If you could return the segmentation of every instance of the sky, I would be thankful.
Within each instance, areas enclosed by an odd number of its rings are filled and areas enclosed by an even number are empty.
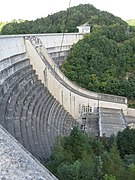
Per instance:
[[[69,2],[71,1],[71,7],[76,5],[83,4],[88,4],[88,3],[93,5],[98,9],[107,11],[115,15],[120,17],[124,20],[133,19],[135,19],[135,0],[87,0],[1,0],[0,5],[0,21],[10,21],[14,19],[33,20],[37,19],[38,18],[45,17],[49,14],[53,14],[54,13],[62,10],[66,10],[69,6]]]

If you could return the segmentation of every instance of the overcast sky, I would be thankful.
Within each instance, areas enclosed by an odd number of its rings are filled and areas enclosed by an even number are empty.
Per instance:
[[[1,0],[0,5],[0,21],[10,21],[14,19],[34,20],[38,18],[45,17],[49,14],[57,12],[61,10],[65,10],[68,8],[70,0]],[[87,3],[92,4],[98,9],[107,11],[115,15],[120,17],[124,20],[133,19],[135,19],[135,0],[71,0],[71,6],[74,6],[80,4],[85,4]]]

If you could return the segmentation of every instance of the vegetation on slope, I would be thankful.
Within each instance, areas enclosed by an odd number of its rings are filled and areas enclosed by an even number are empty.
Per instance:
[[[71,132],[70,137],[58,137],[55,147],[50,160],[45,166],[61,180],[65,179],[66,180],[94,180],[98,179],[109,180],[124,180],[122,179],[135,180],[135,151],[134,153],[135,141],[134,139],[135,135],[135,130],[126,129],[122,132],[119,133],[117,137],[112,137],[108,140],[104,137],[100,139],[96,139],[96,138],[84,133],[80,131],[75,127]],[[129,139],[131,140],[129,143]]]
[[[90,22],[90,24],[94,24],[99,26],[102,25],[110,25],[115,23],[118,22],[121,24],[125,25],[126,23],[119,18],[107,12],[98,10],[94,6],[89,4],[84,4],[86,5],[81,5],[73,7],[72,7],[66,11],[61,11],[52,15],[48,15],[47,17],[38,19],[34,21],[30,21],[20,22],[15,21],[7,24],[3,27],[1,33],[4,34],[20,34],[47,33],[58,32],[56,33],[63,32],[77,32],[79,31],[75,28],[79,25],[81,25],[87,22]]]
[[[127,25],[123,20],[114,22],[110,16],[110,25],[105,25],[106,18],[104,16],[104,21],[99,21],[101,22],[100,27],[95,26],[95,24],[92,25],[92,32],[84,37],[84,39],[75,44],[71,50],[66,62],[62,65],[61,69],[69,79],[78,83],[82,87],[93,91],[111,94],[123,96],[127,96],[129,100],[135,100],[135,90],[134,92],[135,86],[135,28]]]

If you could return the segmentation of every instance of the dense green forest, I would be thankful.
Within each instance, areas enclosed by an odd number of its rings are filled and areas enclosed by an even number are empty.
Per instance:
[[[78,43],[74,45],[70,52],[70,55],[61,68],[61,69],[70,80],[77,82],[81,86],[87,89],[98,92],[113,94],[128,97],[129,100],[134,100],[135,98],[135,39],[135,32],[133,28],[118,24],[111,24],[113,25],[99,27],[94,29],[91,34],[86,35],[83,40],[79,41]]]
[[[58,137],[52,154],[49,162],[45,166],[61,180],[98,180],[96,179],[105,180],[125,180],[123,179],[131,180],[135,180],[135,129],[126,129],[122,132],[118,133],[117,137],[113,136],[108,139],[104,137],[98,139],[94,137],[84,133],[78,130],[75,126],[71,132],[70,136],[66,137]]]
[[[38,19],[34,21],[27,21],[27,20],[23,22],[14,21],[5,25],[2,29],[1,32],[3,34],[18,34],[41,33],[45,33],[58,32],[56,33],[63,32],[77,32],[79,31],[75,28],[79,25],[89,22],[90,24],[99,26],[102,25],[109,25],[114,24],[118,22],[120,24],[126,25],[127,23],[123,21],[119,18],[107,12],[98,10],[94,6],[89,4],[84,4],[86,5],[81,5],[69,8],[67,11],[60,11],[60,12],[49,15],[47,17]]]
[[[93,15],[88,18],[85,22],[89,22],[91,25],[91,34],[85,35],[84,39],[75,44],[71,50],[66,62],[62,65],[61,69],[68,78],[75,82],[82,87],[92,91],[93,91],[123,96],[127,96],[130,103],[130,106],[134,106],[135,93],[134,88],[135,90],[135,27],[129,26],[126,22],[119,18],[114,16],[107,12],[96,10],[95,9],[95,13],[93,10]]]

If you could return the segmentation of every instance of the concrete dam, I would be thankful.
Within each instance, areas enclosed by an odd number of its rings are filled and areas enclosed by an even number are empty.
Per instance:
[[[92,92],[81,88],[72,82],[68,80],[60,70],[59,67],[66,58],[72,45],[82,39],[84,35],[77,33],[67,33],[63,36],[60,32],[59,34],[18,35],[4,36],[0,36],[0,123],[2,127],[2,131],[5,129],[4,133],[8,131],[11,136],[17,140],[24,149],[29,152],[38,160],[42,163],[47,161],[50,157],[56,136],[60,134],[66,136],[68,135],[75,124],[78,123],[81,129],[100,137],[104,134],[108,137],[112,134],[117,134],[118,131],[121,131],[130,124],[135,122],[135,110],[127,107],[127,98],[118,96]]]

